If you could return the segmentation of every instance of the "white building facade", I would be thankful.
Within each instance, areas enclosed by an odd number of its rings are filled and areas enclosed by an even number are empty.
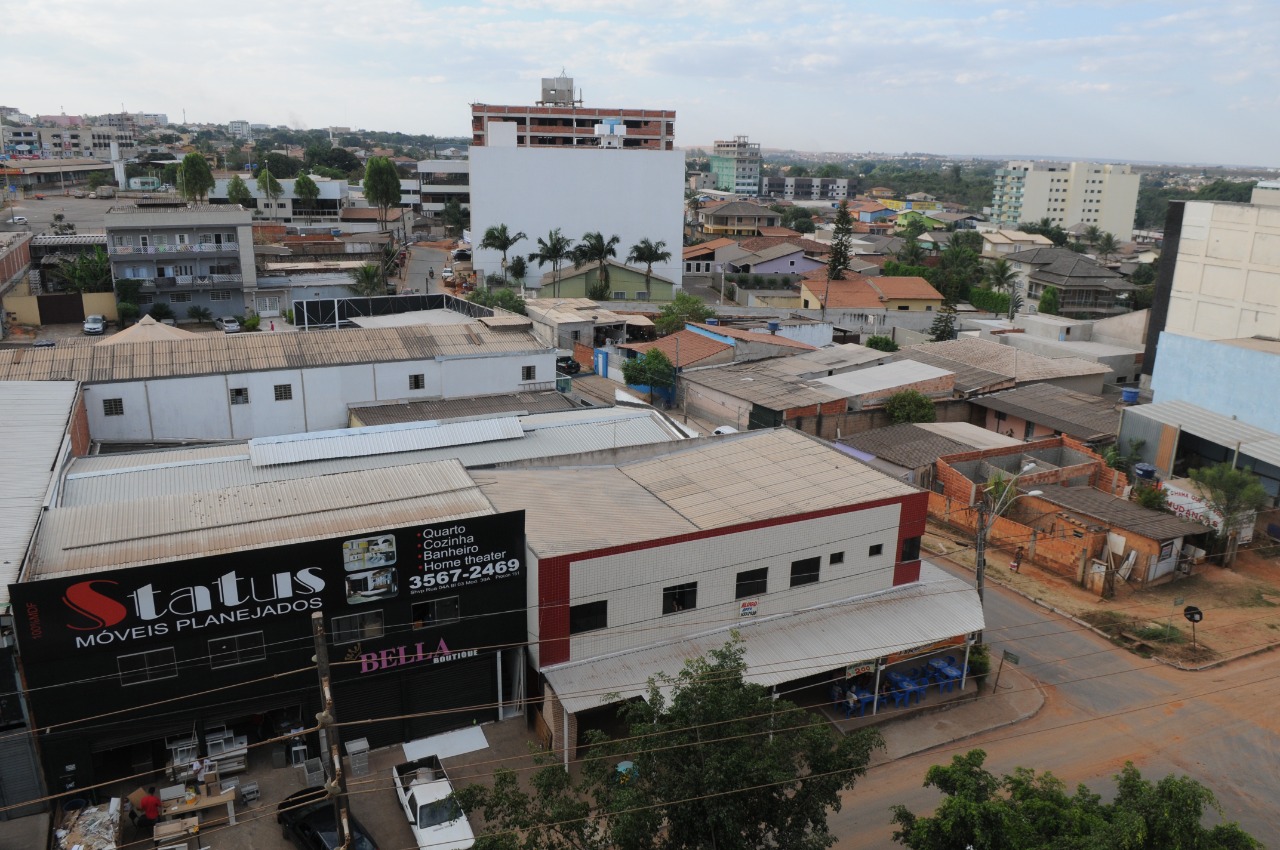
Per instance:
[[[1127,165],[1081,162],[1061,163],[1053,162],[1012,161],[996,172],[991,218],[997,225],[1014,227],[1022,223],[1036,222],[1046,218],[1065,229],[1077,224],[1097,226],[1100,230],[1114,234],[1119,241],[1128,241],[1132,235],[1140,177]]]

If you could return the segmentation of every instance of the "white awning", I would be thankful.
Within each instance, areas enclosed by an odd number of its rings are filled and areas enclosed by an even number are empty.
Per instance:
[[[920,582],[872,595],[837,601],[816,608],[754,620],[747,617],[732,626],[690,637],[596,658],[545,667],[540,670],[570,713],[646,695],[648,680],[663,672],[675,677],[687,661],[726,644],[731,629],[737,629],[745,645],[746,680],[767,687],[977,631],[985,627],[981,606],[973,586],[927,563],[922,563]]]

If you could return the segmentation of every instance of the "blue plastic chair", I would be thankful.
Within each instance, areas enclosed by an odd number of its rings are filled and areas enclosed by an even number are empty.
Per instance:
[[[909,695],[915,695],[918,704],[925,698],[928,684],[926,680],[914,680],[909,691]]]
[[[829,694],[834,707],[838,707],[845,697],[844,691],[838,684],[833,684],[830,689]]]
[[[910,693],[906,688],[898,688],[891,692],[895,707],[905,707],[909,705]]]
[[[947,664],[947,666],[954,667],[956,666],[956,658],[953,656],[947,656],[945,660]]]

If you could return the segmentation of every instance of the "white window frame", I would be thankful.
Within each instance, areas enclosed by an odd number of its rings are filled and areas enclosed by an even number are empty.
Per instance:
[[[222,669],[266,660],[264,632],[258,631],[208,639],[208,658],[211,669]],[[233,648],[229,651],[215,651],[215,642],[233,641]],[[220,656],[234,660],[219,662],[215,660]],[[249,641],[242,642],[246,637]]]
[[[171,647],[164,647],[141,652],[122,655],[117,657],[118,674],[121,686],[125,687],[178,677],[178,673],[175,650]],[[145,665],[145,677],[134,681],[125,682],[126,674],[120,667],[120,663],[123,659],[143,657]],[[153,664],[150,656],[158,656],[162,658],[167,655],[167,660]],[[155,671],[164,671],[167,667],[171,671],[166,674],[160,674]]]

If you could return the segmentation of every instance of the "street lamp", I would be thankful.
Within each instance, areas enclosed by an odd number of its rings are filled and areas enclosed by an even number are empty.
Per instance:
[[[986,559],[985,555],[987,534],[994,519],[1011,506],[1022,494],[1017,493],[1016,484],[1019,477],[1036,467],[1033,461],[1024,465],[1020,471],[1009,480],[1007,486],[995,499],[994,503],[988,504],[989,487],[984,487],[977,505],[977,523],[975,547],[976,563],[976,587],[980,602],[980,606],[984,606],[985,594]],[[1024,495],[1039,496],[1044,494],[1039,490],[1032,490]],[[981,631],[977,636],[977,642],[981,643]]]

